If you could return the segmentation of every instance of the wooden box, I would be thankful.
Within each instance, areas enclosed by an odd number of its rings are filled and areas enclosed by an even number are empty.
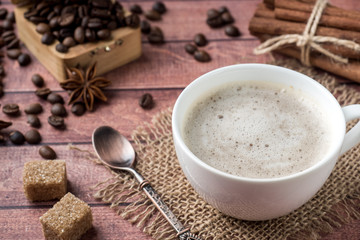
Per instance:
[[[127,27],[120,28],[112,31],[110,40],[82,44],[71,47],[67,53],[59,53],[55,48],[57,41],[51,45],[45,45],[41,43],[41,39],[42,35],[36,32],[36,25],[24,18],[24,14],[28,8],[26,7],[16,7],[14,10],[17,24],[18,36],[30,51],[45,67],[59,82],[67,78],[65,70],[65,66],[69,67],[73,67],[77,66],[86,67],[95,62],[97,62],[97,75],[100,75],[136,59],[141,55],[141,32],[139,27],[135,29]]]

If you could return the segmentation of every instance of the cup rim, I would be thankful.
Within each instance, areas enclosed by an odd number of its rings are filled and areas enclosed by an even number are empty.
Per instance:
[[[172,123],[173,137],[177,142],[186,154],[193,161],[203,168],[213,173],[232,180],[252,182],[255,183],[268,183],[289,180],[302,176],[303,176],[320,168],[335,156],[338,157],[339,152],[340,152],[345,135],[346,127],[346,123],[343,113],[342,116],[343,124],[338,128],[342,132],[341,139],[338,139],[334,148],[330,149],[325,157],[311,166],[302,171],[285,176],[270,178],[255,178],[233,175],[214,168],[197,157],[187,146],[181,136],[180,123],[180,119],[177,115],[182,100],[187,91],[197,84],[210,76],[218,73],[224,71],[241,68],[247,69],[252,68],[275,69],[279,71],[291,72],[295,77],[304,78],[318,88],[332,103],[337,109],[335,110],[342,112],[341,106],[335,98],[325,87],[315,80],[306,75],[291,69],[286,68],[284,67],[267,64],[255,63],[247,63],[243,64],[236,64],[215,69],[204,74],[195,79],[188,85],[185,88],[180,94],[175,102],[172,114]]]

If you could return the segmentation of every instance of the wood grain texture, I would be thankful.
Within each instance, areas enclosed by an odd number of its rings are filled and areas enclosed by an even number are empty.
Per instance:
[[[22,187],[22,169],[25,162],[39,158],[38,151],[40,145],[49,144],[57,153],[59,158],[67,161],[69,185],[70,191],[91,205],[94,218],[94,227],[82,239],[98,240],[109,239],[152,239],[123,219],[105,204],[93,198],[94,191],[90,187],[111,175],[103,167],[94,164],[75,151],[68,151],[68,142],[85,149],[92,150],[91,139],[92,130],[101,125],[110,125],[119,130],[129,138],[131,133],[137,126],[149,121],[159,111],[172,107],[177,97],[185,86],[201,75],[216,68],[232,64],[254,62],[263,63],[272,58],[268,55],[256,56],[251,51],[260,43],[247,31],[249,20],[260,0],[201,0],[197,1],[185,0],[164,0],[168,10],[162,21],[150,23],[162,28],[165,36],[166,43],[162,45],[152,45],[148,43],[146,36],[142,36],[143,54],[138,60],[107,73],[105,76],[112,81],[112,85],[105,91],[109,99],[107,103],[97,103],[94,112],[90,112],[79,118],[69,113],[65,120],[67,127],[64,131],[55,130],[47,122],[47,118],[50,114],[50,104],[34,95],[35,87],[30,80],[32,74],[39,73],[45,78],[46,86],[62,95],[66,101],[69,95],[62,90],[54,77],[33,57],[31,65],[21,68],[17,62],[5,57],[3,61],[7,74],[4,80],[5,94],[0,100],[0,104],[15,102],[19,104],[21,109],[31,102],[41,102],[45,111],[39,115],[42,125],[39,130],[43,138],[41,144],[16,146],[8,142],[0,145],[0,232],[0,239],[43,239],[38,218],[50,208],[54,202],[31,203],[25,197]],[[222,29],[211,29],[206,24],[206,11],[210,8],[216,8],[226,5],[235,17],[235,24],[243,34],[240,38],[227,38]],[[203,48],[213,57],[210,63],[199,63],[184,51],[184,45],[192,41],[195,33],[203,32],[209,40],[209,44]],[[339,228],[334,228],[334,232],[323,236],[324,240],[360,239],[360,220],[351,222]],[[0,119],[13,121],[13,125],[6,132],[17,129],[24,132],[29,129],[24,112],[18,117],[12,119],[0,112]],[[145,92],[151,93],[154,97],[156,104],[152,110],[144,110],[138,106],[138,99]],[[357,0],[330,0],[333,4],[344,8],[360,10],[360,6]],[[127,8],[137,2],[145,10],[150,9],[154,1],[150,0],[124,0],[120,2]],[[2,1],[1,6],[10,10],[14,7],[9,1]],[[355,89],[360,85],[352,84]],[[28,51],[23,46],[22,51]]]

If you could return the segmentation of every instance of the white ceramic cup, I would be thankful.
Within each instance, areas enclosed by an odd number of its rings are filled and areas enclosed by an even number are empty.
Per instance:
[[[360,117],[360,105],[351,105],[342,108],[330,92],[316,81],[298,72],[284,68],[265,64],[239,64],[214,70],[199,77],[186,87],[177,100],[174,107],[172,117],[172,126],[174,142],[178,159],[185,175],[191,184],[201,197],[224,214],[245,220],[267,220],[288,214],[308,201],[322,186],[329,176],[339,156],[360,142],[360,123],[356,124],[350,131],[346,133],[346,122]],[[218,170],[208,165],[194,155],[184,143],[181,130],[186,113],[198,96],[209,90],[233,81],[248,81],[250,80],[271,81],[294,87],[315,97],[331,112],[331,117],[338,127],[334,130],[334,144],[328,151],[325,157],[314,165],[301,172],[296,173],[289,176],[269,179],[258,179],[236,176]]]

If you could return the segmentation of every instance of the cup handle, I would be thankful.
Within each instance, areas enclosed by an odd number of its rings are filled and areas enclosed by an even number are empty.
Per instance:
[[[345,153],[360,142],[360,122],[358,122],[355,126],[346,133],[340,155],[342,155]],[[360,104],[353,104],[355,105],[351,105],[343,107],[342,109],[345,119],[346,122],[348,122],[355,119],[360,118]]]

